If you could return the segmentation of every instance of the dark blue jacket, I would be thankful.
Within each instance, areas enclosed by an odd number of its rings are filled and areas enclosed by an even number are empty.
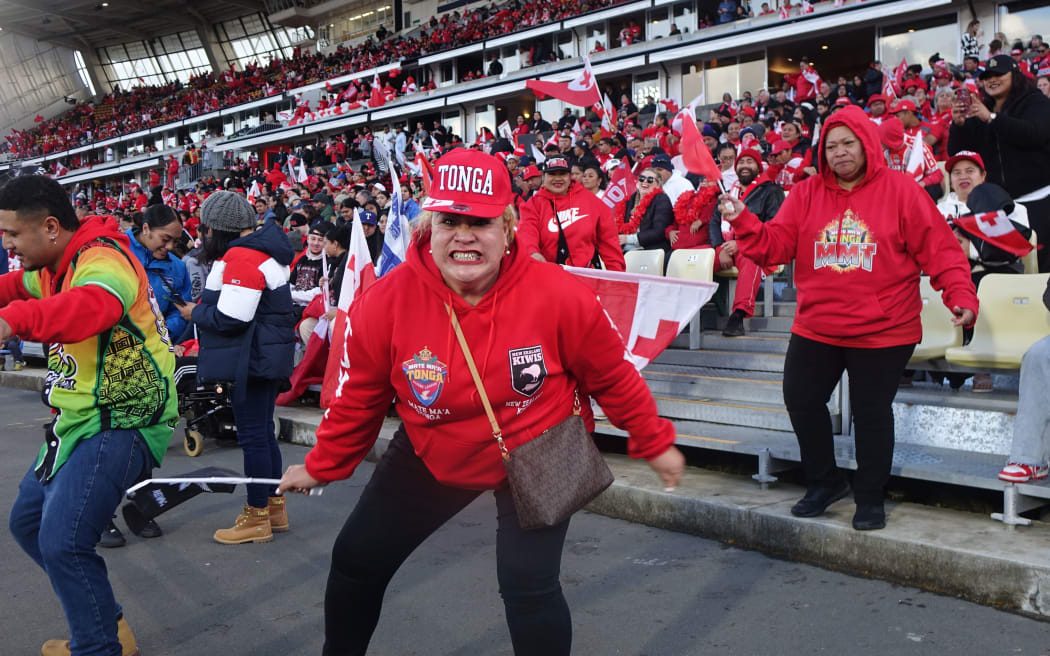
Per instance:
[[[185,264],[171,253],[167,253],[167,259],[159,260],[154,258],[151,251],[147,250],[137,239],[132,230],[125,231],[131,243],[131,250],[146,271],[148,279],[159,309],[165,320],[170,336],[174,343],[179,342],[188,324],[182,317],[176,305],[176,297],[186,302],[191,302],[191,288],[189,275]]]
[[[197,327],[200,350],[196,374],[201,381],[234,381],[241,390],[249,377],[285,381],[290,377],[292,370],[295,319],[288,282],[288,272],[294,253],[282,229],[271,221],[255,232],[232,242],[225,256],[212,266],[199,304],[193,309],[192,320]]]

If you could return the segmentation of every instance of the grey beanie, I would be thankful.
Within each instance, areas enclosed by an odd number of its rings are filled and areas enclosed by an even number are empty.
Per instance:
[[[201,223],[212,229],[227,232],[238,233],[246,229],[255,227],[257,222],[255,211],[243,195],[228,191],[216,191],[207,197],[201,206],[200,211]]]

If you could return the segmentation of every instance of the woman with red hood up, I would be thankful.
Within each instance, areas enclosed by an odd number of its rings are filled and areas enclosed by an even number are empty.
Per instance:
[[[859,531],[885,527],[884,491],[890,472],[894,443],[892,403],[901,374],[921,338],[919,272],[925,272],[954,316],[954,325],[972,326],[979,306],[966,261],[950,229],[923,188],[910,177],[887,168],[875,126],[858,107],[846,107],[828,120],[820,142],[821,173],[797,184],[773,220],[763,224],[737,199],[723,196],[723,218],[732,221],[741,252],[761,266],[795,262],[798,306],[784,367],[784,398],[798,441],[808,490],[790,512],[798,517],[820,516],[830,504],[848,494],[851,486],[836,467],[830,417],[826,404],[843,371],[848,371],[854,421],[857,468],[852,485],[857,506],[852,526]]]

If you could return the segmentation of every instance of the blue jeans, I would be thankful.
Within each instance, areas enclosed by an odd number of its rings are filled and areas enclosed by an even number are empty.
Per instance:
[[[282,475],[282,458],[274,431],[273,419],[278,382],[274,380],[249,378],[243,396],[234,393],[232,405],[237,431],[238,444],[243,450],[244,473],[247,477],[280,479]],[[275,491],[276,485],[247,484],[247,504],[256,508],[267,508],[269,498]]]
[[[122,652],[117,636],[117,620],[122,612],[114,597],[103,558],[96,553],[96,545],[129,486],[154,464],[146,444],[137,430],[107,430],[80,442],[50,481],[44,484],[37,480],[32,465],[19,486],[19,493],[12,508],[9,525],[12,535],[25,552],[44,570],[63,607],[71,634],[70,649],[75,656],[120,656]]]

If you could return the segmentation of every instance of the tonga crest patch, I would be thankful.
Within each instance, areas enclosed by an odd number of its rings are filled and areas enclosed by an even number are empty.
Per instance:
[[[524,396],[531,397],[541,388],[546,377],[547,371],[541,346],[535,346],[513,349],[508,352],[513,389]]]
[[[421,350],[411,359],[403,362],[403,369],[415,398],[422,404],[427,407],[431,406],[438,398],[448,377],[447,365],[438,361],[437,357],[426,347]]]

